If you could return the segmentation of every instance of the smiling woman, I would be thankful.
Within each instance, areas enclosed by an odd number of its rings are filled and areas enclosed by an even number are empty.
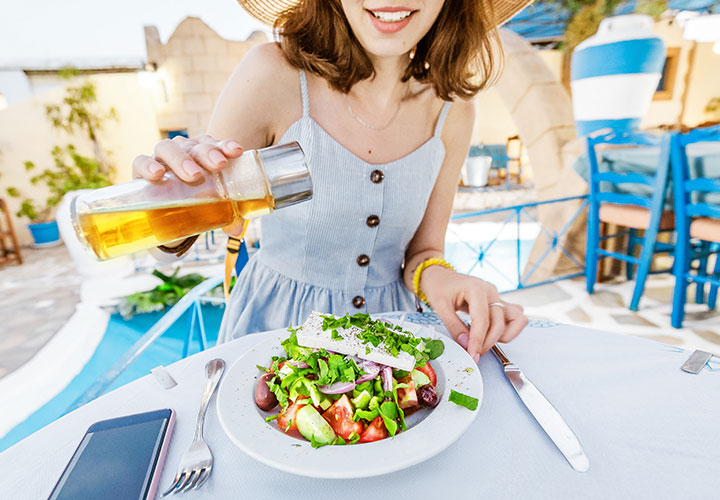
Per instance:
[[[168,140],[158,143],[153,156],[139,156],[134,163],[135,175],[156,181],[169,169],[186,182],[199,178],[203,170],[219,171],[245,150],[297,141],[305,150],[313,181],[313,200],[262,218],[262,246],[241,272],[228,302],[219,338],[223,341],[254,332],[301,324],[313,310],[338,315],[416,309],[421,297],[436,311],[458,343],[477,359],[497,341],[510,342],[528,324],[520,306],[490,307],[501,300],[494,286],[475,277],[457,273],[443,260],[444,238],[460,172],[469,145],[475,110],[470,98],[490,83],[497,70],[496,25],[527,4],[530,0],[310,0],[296,1],[248,0],[242,3],[251,13],[275,26],[279,42],[257,46],[244,57],[218,99],[206,136]],[[467,312],[473,320],[470,328],[458,317],[457,311]],[[242,224],[234,224],[225,231],[239,236]]]
[[[413,78],[419,82],[432,83],[437,96],[444,100],[473,96],[490,82],[496,70],[493,43],[497,43],[497,33],[494,28],[493,4],[487,0],[440,0],[408,1],[400,6],[366,6],[367,2],[355,0],[332,1],[322,0],[311,0],[298,3],[278,16],[274,26],[282,31],[281,45],[285,55],[294,66],[310,71],[315,71],[339,91],[347,93],[357,82],[376,76],[373,57],[395,57],[408,54],[408,63],[403,72],[402,81],[406,82]]]

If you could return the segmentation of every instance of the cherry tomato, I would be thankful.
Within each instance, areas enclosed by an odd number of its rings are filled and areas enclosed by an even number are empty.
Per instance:
[[[388,433],[382,418],[382,417],[377,416],[363,432],[360,437],[360,442],[369,442],[376,441],[384,439],[388,437]]]
[[[322,415],[332,427],[336,434],[347,440],[350,439],[350,435],[354,432],[360,435],[363,431],[363,425],[359,422],[353,422],[352,419],[354,411],[352,404],[346,395],[343,396],[332,404]]]

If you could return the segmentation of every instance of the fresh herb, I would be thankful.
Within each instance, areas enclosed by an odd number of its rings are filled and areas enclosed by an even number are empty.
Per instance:
[[[338,329],[333,329],[331,333],[331,339],[334,340],[342,340],[345,338],[339,334],[337,330]]]
[[[407,352],[415,358],[418,365],[424,364],[430,357],[426,351],[417,349],[421,342],[434,342],[430,339],[423,339],[415,337],[412,333],[390,323],[378,320],[372,320],[368,314],[360,313],[353,315],[346,314],[344,317],[336,318],[330,315],[323,315],[323,331],[330,330],[333,339],[342,338],[337,331],[341,329],[356,327],[361,331],[357,334],[357,338],[366,345],[365,353],[370,354],[370,345],[377,347],[383,344],[384,348],[393,356],[397,357],[400,352]],[[438,340],[433,346],[431,352],[439,356],[445,346],[439,347],[443,343]]]
[[[460,393],[454,390],[451,390],[449,398],[449,401],[473,411],[477,409],[479,401],[477,398]]]
[[[291,428],[293,420],[291,419],[289,419],[285,429],[285,432],[288,432]]]
[[[270,369],[268,368],[266,368],[260,365],[256,365],[256,366],[258,369],[259,370],[268,373],[270,372]]]
[[[400,423],[400,427],[403,431],[407,430],[407,427],[404,416],[404,412],[400,406],[398,401],[397,390],[401,386],[406,386],[406,384],[398,384],[393,380],[393,390],[391,395],[392,399],[397,407]]]
[[[291,446],[296,447],[300,447],[303,445],[299,444],[293,444]]]
[[[266,422],[270,422],[278,418],[279,414],[275,414],[267,417],[265,419]]]
[[[389,435],[391,437],[395,435],[397,431],[398,425],[395,419],[398,418],[398,410],[399,408],[395,402],[387,401],[381,404],[379,412],[382,418]]]
[[[323,446],[327,445],[330,443],[324,442],[320,442],[316,440],[314,435],[311,435],[311,446],[314,448],[319,448]]]
[[[426,343],[425,342],[424,350],[427,354],[431,360],[435,359],[441,355],[444,351],[445,347],[442,340],[434,339]]]
[[[410,374],[410,372],[402,370],[394,369],[393,374],[396,379],[402,379],[406,377]]]
[[[346,443],[345,439],[340,436],[337,436],[335,441],[334,444],[337,445],[346,445]]]
[[[473,368],[467,367],[469,368],[465,368],[464,371],[468,373],[472,373],[474,371]]]
[[[350,434],[349,439],[349,444],[354,444],[358,442],[361,436],[354,431]]]

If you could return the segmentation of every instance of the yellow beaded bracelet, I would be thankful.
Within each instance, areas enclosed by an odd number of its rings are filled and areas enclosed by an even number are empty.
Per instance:
[[[422,272],[427,268],[434,265],[439,265],[454,271],[454,267],[442,258],[429,258],[425,260],[415,269],[413,277],[413,291],[418,298],[429,305],[428,299],[422,291],[420,287],[420,280]]]

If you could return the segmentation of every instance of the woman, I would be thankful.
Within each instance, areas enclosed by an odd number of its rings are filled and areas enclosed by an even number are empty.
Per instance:
[[[497,40],[495,26],[525,6],[526,0],[405,0],[400,7],[389,0],[302,0],[278,15],[266,7],[274,2],[247,2],[246,8],[260,19],[274,19],[281,41],[255,47],[243,59],[219,97],[205,137],[161,141],[152,156],[139,156],[133,164],[134,174],[151,180],[160,178],[168,167],[186,182],[201,176],[202,169],[217,171],[245,150],[298,141],[307,155],[314,186],[314,200],[262,217],[262,247],[241,273],[227,305],[220,340],[301,323],[312,310],[337,314],[416,309],[414,292],[425,299],[443,321],[452,335],[477,360],[497,342],[512,341],[527,323],[521,307],[501,300],[495,287],[479,279],[454,272],[443,260],[444,237],[462,164],[468,150],[475,112],[470,99],[492,79],[496,64],[491,45]],[[469,329],[457,316],[458,309],[467,312],[473,320]],[[231,235],[240,232],[240,224],[225,229]]]

